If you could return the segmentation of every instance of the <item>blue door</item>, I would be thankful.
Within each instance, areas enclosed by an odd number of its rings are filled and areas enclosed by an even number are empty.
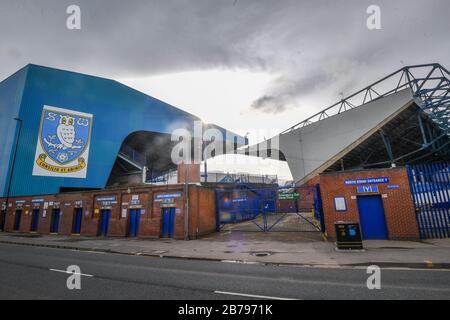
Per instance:
[[[130,210],[129,219],[129,237],[137,237],[139,232],[139,227],[141,211],[140,209],[132,209]]]
[[[20,225],[21,221],[22,210],[17,210],[15,214],[14,225],[14,229],[12,230],[17,231],[20,229]]]
[[[99,235],[102,236],[107,236],[108,233],[109,223],[111,212],[109,209],[102,209],[101,212],[100,226],[100,230]]]
[[[0,213],[0,231],[4,231],[6,216],[6,210],[2,210]]]
[[[163,208],[162,213],[162,237],[165,238],[172,238],[174,234],[174,230],[175,212],[175,208],[171,207],[173,208]]]
[[[388,235],[383,206],[381,196],[378,195],[374,196],[361,196],[357,198],[362,236],[363,240],[376,239],[388,239]]]
[[[74,217],[73,222],[72,233],[75,234],[80,234],[81,232],[82,214],[82,208],[76,208],[74,212]]]
[[[51,218],[50,229],[50,233],[58,233],[59,228],[60,214],[60,209],[53,209]]]
[[[31,224],[30,229],[31,232],[36,232],[38,228],[39,216],[40,209],[33,209],[32,214]]]

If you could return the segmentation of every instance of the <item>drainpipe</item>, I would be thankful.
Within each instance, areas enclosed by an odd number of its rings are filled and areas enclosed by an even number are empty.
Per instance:
[[[144,184],[146,183],[146,179],[147,167],[145,166],[143,166],[142,173],[142,183]]]
[[[184,167],[185,180],[184,184],[185,202],[185,206],[184,225],[184,240],[189,240],[189,229],[188,231],[189,225],[189,195],[188,176],[188,168],[186,164],[184,164],[185,169]]]

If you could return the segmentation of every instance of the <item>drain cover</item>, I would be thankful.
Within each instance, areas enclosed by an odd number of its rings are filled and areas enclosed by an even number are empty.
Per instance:
[[[272,255],[272,252],[262,251],[260,252],[252,252],[251,254],[258,257],[263,257]]]

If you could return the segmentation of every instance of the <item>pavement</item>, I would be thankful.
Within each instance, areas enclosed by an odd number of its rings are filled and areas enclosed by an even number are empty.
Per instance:
[[[450,270],[420,269],[403,269],[381,268],[380,275],[379,289],[369,289],[367,285],[371,276],[364,267],[319,267],[242,264],[213,261],[181,259],[166,259],[90,251],[70,250],[42,247],[6,244],[0,244],[0,299],[56,299],[71,300],[112,299],[193,300],[218,299],[222,300],[265,299],[273,300],[294,299],[353,299],[357,300],[376,299],[450,299]],[[79,289],[70,290],[67,284],[72,285],[77,284],[73,273],[69,273],[68,267],[75,265],[79,268]],[[173,308],[164,311],[166,315],[177,312],[178,308]],[[284,304],[272,307],[285,308]],[[281,311],[275,309],[273,314],[277,314]]]
[[[324,266],[334,267],[345,266],[360,266],[377,265],[381,267],[396,267],[450,269],[450,239],[437,239],[422,241],[364,241],[364,251],[352,251],[346,252],[336,251],[334,243],[321,240],[320,233],[314,232],[275,232],[271,233],[255,232],[223,232],[209,235],[197,240],[145,239],[115,238],[110,237],[104,238],[50,235],[42,235],[22,233],[0,233],[0,243],[55,248],[156,257],[193,259],[204,260],[283,265]]]

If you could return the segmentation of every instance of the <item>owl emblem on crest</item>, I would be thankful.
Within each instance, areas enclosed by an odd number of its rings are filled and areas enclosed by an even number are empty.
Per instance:
[[[44,149],[50,158],[59,163],[64,164],[72,161],[82,154],[88,139],[90,124],[89,119],[75,116],[68,114],[52,112],[45,113],[44,121],[42,125],[42,134],[41,138],[43,142]]]
[[[69,116],[61,115],[60,117],[59,124],[57,127],[57,136],[59,140],[62,145],[62,149],[64,150],[72,148],[75,140],[75,135],[74,118]]]
[[[89,154],[92,126],[93,114],[87,113],[77,110],[64,109],[59,107],[44,105],[42,111],[39,133],[36,149],[33,171],[33,175],[40,176],[64,177],[71,178],[86,178]]]

